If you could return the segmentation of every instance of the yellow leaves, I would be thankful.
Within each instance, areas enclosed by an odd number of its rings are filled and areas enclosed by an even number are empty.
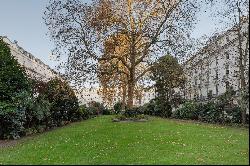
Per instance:
[[[117,34],[115,35],[109,36],[104,43],[104,54],[105,56],[113,54],[113,55],[122,56],[127,52],[125,51],[128,51],[129,46],[128,41],[128,37],[124,34]]]
[[[202,158],[200,157],[196,159],[198,162],[204,162],[206,161]]]
[[[157,12],[159,11],[154,11],[150,14],[154,17],[157,17],[159,13]]]
[[[184,153],[180,152],[175,154],[177,154],[177,156],[184,155]]]
[[[107,38],[104,44],[104,52],[103,57],[104,57],[110,60],[108,60],[99,62],[100,67],[100,71],[105,71],[105,74],[101,74],[99,75],[99,79],[101,83],[102,89],[100,92],[102,94],[104,102],[110,105],[112,105],[112,103],[116,95],[123,96],[122,92],[126,86],[125,87],[123,86],[125,83],[127,79],[124,73],[128,72],[127,68],[123,63],[126,62],[127,57],[126,56],[129,49],[128,38],[125,34],[115,34],[117,35],[112,35]],[[111,58],[114,57],[114,56],[119,58]],[[125,61],[123,62],[121,60],[121,59]]]
[[[166,143],[171,144],[175,146],[179,146],[186,147],[187,145],[187,144],[180,142],[171,141],[167,141]]]
[[[248,157],[249,151],[247,150],[242,150],[241,149],[240,154],[245,156],[246,154]]]

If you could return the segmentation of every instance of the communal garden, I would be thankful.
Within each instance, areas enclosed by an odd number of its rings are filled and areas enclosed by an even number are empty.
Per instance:
[[[64,127],[30,137],[26,137],[19,140],[11,145],[4,147],[0,147],[0,164],[227,164],[231,165],[238,164],[249,164],[249,140],[248,129],[236,127],[228,127],[219,125],[199,123],[185,121],[165,119],[156,117],[150,117],[148,122],[111,122],[112,116],[105,115],[84,121],[70,124]]]

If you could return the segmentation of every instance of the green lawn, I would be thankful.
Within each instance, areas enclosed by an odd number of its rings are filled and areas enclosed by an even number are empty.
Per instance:
[[[93,119],[71,124],[61,128],[35,136],[31,139],[23,138],[18,144],[11,147],[0,149],[0,164],[249,164],[249,137],[248,130],[242,128],[224,127],[216,125],[200,124],[190,123],[151,117],[149,122],[111,122],[112,116],[103,116]]]

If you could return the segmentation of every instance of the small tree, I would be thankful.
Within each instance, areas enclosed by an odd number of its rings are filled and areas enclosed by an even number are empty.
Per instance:
[[[28,78],[26,77],[24,69],[21,67],[11,54],[10,48],[7,43],[5,43],[0,37],[0,138],[15,138],[13,139],[19,138],[21,134],[25,131],[23,126],[25,122],[25,107],[23,94],[27,94],[30,89]]]
[[[157,96],[156,100],[158,104],[157,103],[159,109],[165,109],[165,110],[162,116],[163,116],[167,117],[171,115],[171,103],[175,105],[175,99],[173,98],[174,94],[174,88],[177,88],[184,84],[184,75],[183,70],[179,63],[178,63],[177,59],[169,55],[168,55],[161,57],[153,66],[152,71],[152,75],[151,77],[153,81],[155,81],[156,96]]]
[[[160,58],[154,65],[152,69],[152,75],[151,77],[154,82],[155,80],[155,84],[156,94],[158,97],[163,99],[169,101],[171,100],[174,93],[174,88],[180,87],[184,82],[184,73],[182,68],[178,62],[177,59],[169,55],[168,55]]]
[[[24,70],[18,63],[16,59],[15,60],[13,56],[11,56],[10,48],[9,48],[7,43],[5,43],[1,38],[0,41],[0,100],[3,101],[13,101],[13,98],[19,93],[23,91],[29,91],[30,87],[29,82]]]

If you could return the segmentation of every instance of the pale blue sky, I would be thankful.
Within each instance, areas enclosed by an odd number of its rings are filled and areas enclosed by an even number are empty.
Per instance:
[[[57,63],[50,58],[51,51],[53,48],[53,43],[46,34],[47,33],[47,29],[42,18],[43,17],[43,13],[47,4],[49,0],[0,0],[0,36],[7,36],[13,43],[13,40],[17,40],[19,45],[32,54],[36,57],[40,59],[46,64],[53,68]],[[203,10],[199,14],[199,21],[192,35],[192,36],[196,38],[201,36],[204,34],[210,35],[214,31],[216,26],[214,21],[212,19],[209,12],[205,12]],[[90,0],[85,0],[86,2]]]

